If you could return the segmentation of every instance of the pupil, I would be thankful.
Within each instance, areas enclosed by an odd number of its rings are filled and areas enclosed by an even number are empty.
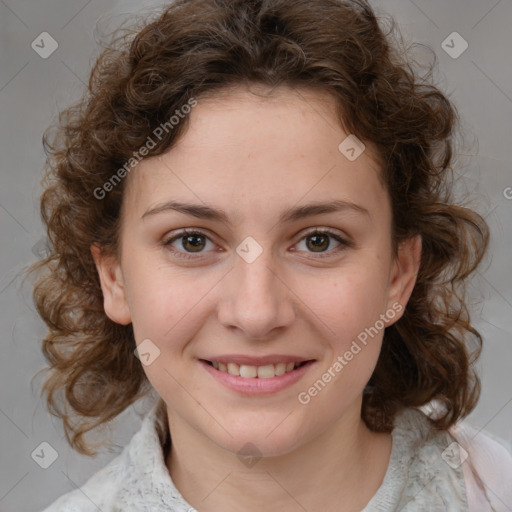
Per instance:
[[[329,245],[329,241],[327,236],[323,235],[314,235],[310,237],[311,242],[312,241],[314,249],[315,248],[322,248],[323,244],[323,249],[327,249]],[[318,241],[322,239],[324,243],[320,242]]]
[[[203,238],[202,236],[194,235],[190,235],[185,237],[184,236],[185,244],[189,244],[194,248],[198,249],[197,248],[201,249],[202,247],[200,246],[204,245],[204,241],[201,241],[197,242],[197,240],[199,240]],[[193,241],[195,238],[196,242],[194,243]],[[196,252],[198,251],[193,251]]]

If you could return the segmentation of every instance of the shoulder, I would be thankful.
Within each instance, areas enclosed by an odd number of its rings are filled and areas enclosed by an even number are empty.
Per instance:
[[[468,496],[470,511],[482,511],[493,510],[497,512],[512,510],[512,447],[511,443],[474,428],[466,422],[461,422],[449,430],[454,440],[460,447],[462,464]]]
[[[453,440],[448,432],[435,430],[429,417],[419,410],[411,408],[402,409],[396,416],[392,436],[392,449],[388,469],[380,488],[363,512],[379,512],[383,510],[399,510],[403,512],[445,512],[449,510],[453,512],[468,512],[467,499],[462,469],[459,464],[453,463],[457,456],[456,450],[452,453],[449,448]]]
[[[164,403],[160,400],[145,417],[139,430],[132,438],[121,454],[87,480],[83,486],[62,496],[48,507],[43,512],[110,512],[158,512],[162,511],[184,512],[190,509],[173,484],[165,464],[163,446],[167,440],[168,432]]]
[[[403,510],[426,511],[462,510],[470,512],[509,512],[512,508],[512,453],[510,444],[473,428],[466,421],[460,422],[448,430],[436,430],[428,416],[418,409],[406,409],[397,415],[393,432],[394,452],[392,458],[394,474],[408,482],[402,490],[403,500],[399,505]],[[395,482],[395,491],[401,485]]]
[[[460,456],[458,447],[453,444],[453,440],[448,431],[441,431],[434,429],[430,418],[421,411],[414,409],[406,409],[398,416],[394,432],[396,440],[402,443],[403,450],[401,450],[403,459],[407,461],[407,470],[410,484],[404,494],[409,501],[405,510],[467,510],[467,494],[465,490],[463,471],[459,462]]]
[[[117,509],[113,507],[113,501],[119,488],[119,482],[125,480],[126,474],[129,469],[128,456],[127,458],[126,447],[122,454],[115,458],[106,466],[89,478],[83,486],[60,497],[42,512],[97,512],[97,510],[112,511]]]

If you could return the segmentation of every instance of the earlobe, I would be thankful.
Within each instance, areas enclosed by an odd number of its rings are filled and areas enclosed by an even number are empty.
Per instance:
[[[388,300],[388,307],[393,307],[393,304],[399,303],[402,307],[401,311],[403,311],[411,295],[415,285],[421,262],[422,246],[421,236],[417,235],[407,239],[400,244],[397,257],[394,263],[394,269],[391,279]]]
[[[98,272],[104,299],[104,308],[105,312],[110,319],[118,324],[127,325],[131,322],[131,317],[126,296],[123,279],[120,266],[115,256],[103,254],[100,247],[96,244],[92,244],[90,249]]]

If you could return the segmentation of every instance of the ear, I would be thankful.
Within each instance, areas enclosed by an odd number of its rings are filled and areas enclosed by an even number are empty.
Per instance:
[[[401,243],[398,249],[398,254],[393,264],[393,268],[390,277],[388,300],[388,308],[392,308],[398,311],[393,305],[399,303],[402,307],[394,320],[390,325],[395,322],[401,317],[415,285],[421,261],[422,246],[421,235],[408,238]]]
[[[97,244],[93,244],[90,249],[98,272],[104,299],[104,306],[105,312],[110,319],[119,324],[126,325],[131,323],[131,317],[126,296],[123,279],[120,266],[115,255],[106,255],[102,253],[101,249]]]

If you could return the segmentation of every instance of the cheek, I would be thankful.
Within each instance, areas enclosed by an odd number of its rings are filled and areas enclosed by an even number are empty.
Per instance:
[[[381,319],[381,315],[385,314],[385,286],[377,280],[378,275],[369,273],[363,277],[353,272],[350,277],[340,278],[333,282],[320,293],[321,288],[311,290],[312,309],[321,316],[322,324],[329,327],[324,329],[323,348],[325,356],[314,377],[303,390],[303,402],[311,403],[315,410],[314,418],[320,416],[334,420],[356,400],[360,397],[366,384],[372,375],[380,353],[385,324]]]
[[[383,278],[384,273],[375,268],[371,271],[366,269],[353,268],[331,274],[322,279],[312,279],[302,280],[300,296],[304,298],[305,303],[324,324],[329,337],[334,337],[337,343],[342,347],[367,327],[371,327],[383,312],[386,304],[386,284]]]
[[[152,265],[147,258],[144,264],[135,260],[130,269],[129,279],[130,285],[127,295],[132,321],[135,338],[138,342],[146,338],[152,339],[156,344],[167,352],[174,352],[180,350],[194,335],[204,321],[206,313],[204,309],[208,302],[208,295],[219,280],[219,275],[212,273],[205,273],[202,277],[194,278],[190,269],[186,269],[181,272],[159,262]]]
[[[172,278],[168,271],[140,258],[134,258],[127,267],[126,275],[127,279],[126,296],[131,315],[135,337],[137,341],[146,338],[154,339],[159,345],[164,338],[166,332],[184,315],[186,310],[189,309],[190,294],[185,293],[187,289],[179,279]]]

